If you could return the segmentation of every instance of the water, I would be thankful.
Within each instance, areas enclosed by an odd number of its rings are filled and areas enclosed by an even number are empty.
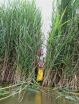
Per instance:
[[[2,101],[0,101],[0,104],[76,104],[72,101],[67,100],[62,97],[57,99],[57,95],[58,96],[56,92],[57,91],[49,91],[43,90],[42,92],[40,91],[34,92],[36,91],[30,91],[24,92],[20,95],[18,95],[14,96]],[[23,101],[22,99],[23,97]]]

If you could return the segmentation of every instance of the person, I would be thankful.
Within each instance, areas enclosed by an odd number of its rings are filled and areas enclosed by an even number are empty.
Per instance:
[[[42,84],[44,77],[44,65],[43,61],[40,60],[38,64],[38,70],[37,75],[37,79],[36,79],[39,84],[42,85]]]
[[[35,66],[35,80],[39,83],[40,83],[41,86],[43,81],[44,75],[44,67],[43,54],[43,49],[40,48],[37,52],[37,60]]]

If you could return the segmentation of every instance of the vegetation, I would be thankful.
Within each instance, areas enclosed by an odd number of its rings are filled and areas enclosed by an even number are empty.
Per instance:
[[[41,14],[39,10],[37,9],[34,1],[31,2],[19,0],[18,1],[10,2],[7,6],[5,5],[1,7],[0,8],[0,80],[3,82],[11,82],[25,79],[29,76],[29,72],[32,72],[33,68],[33,62],[34,62],[36,58],[36,54],[37,50],[41,47],[42,42],[41,37]]]
[[[0,87],[0,100],[3,100],[17,94],[19,95],[19,98],[22,102],[23,96],[21,96],[22,92],[23,91],[27,89],[33,91],[31,92],[41,89],[40,85],[34,78],[34,71],[37,60],[37,53],[42,45],[41,20],[41,15],[40,11],[36,8],[35,1],[29,2],[25,0],[24,1],[20,0],[19,0],[12,2],[11,0],[8,5],[1,6],[0,9],[0,81],[2,84]],[[79,98],[74,94],[76,94],[78,89],[79,89],[79,81],[78,83],[79,77],[79,31],[79,23],[78,14],[76,14],[76,9],[77,9],[79,5],[79,1],[77,0],[57,0],[55,9],[54,7],[53,9],[52,18],[52,25],[48,40],[47,49],[46,59],[45,70],[45,75],[43,83],[44,86],[57,86],[59,87],[54,90],[58,90],[59,95],[56,99],[63,97],[68,100],[74,101],[75,103],[79,102]],[[3,88],[2,86],[4,82],[8,82],[8,86]],[[11,84],[9,87],[9,83]],[[73,91],[72,93],[72,89],[74,89]],[[55,91],[52,89],[51,89],[51,90]],[[10,83],[12,82],[13,84]],[[73,96],[70,95],[72,94]]]
[[[78,48],[79,44],[78,31],[79,30],[78,25],[78,20],[76,15],[76,11],[75,4],[76,1],[68,0],[61,0],[61,3],[60,0],[58,0],[56,5],[57,7],[58,8],[54,10],[55,12],[55,13],[53,12],[52,24],[52,28],[50,33],[49,34],[48,44],[47,49],[47,56],[46,61],[47,65],[46,63],[47,74],[46,75],[51,73],[48,73],[50,70],[52,73],[51,77],[48,77],[48,79],[52,84],[51,84],[53,87],[53,84],[56,85],[65,86],[69,86],[67,87],[71,86],[74,87],[76,82],[76,87],[78,87],[78,85],[79,85],[77,81],[78,81],[78,74],[79,70],[78,72],[79,62],[79,46]]]

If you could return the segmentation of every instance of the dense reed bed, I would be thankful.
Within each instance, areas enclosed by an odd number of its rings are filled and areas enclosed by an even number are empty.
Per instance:
[[[24,1],[20,0],[19,0],[12,2],[12,1],[7,5],[1,6],[0,9],[0,81],[3,82],[11,82],[18,81],[26,79],[29,75],[29,73],[33,71],[33,64],[36,59],[37,55],[36,57],[37,50],[41,47],[42,40],[41,39],[41,15],[40,11],[36,8],[35,1],[29,2],[28,0]]]
[[[3,100],[15,95],[18,94],[21,102],[23,99],[23,95],[21,96],[22,91],[24,91],[30,88],[32,90],[36,89],[35,90],[35,91],[39,89],[42,91],[42,87],[40,87],[39,83],[37,83],[34,77],[34,72],[35,66],[37,59],[37,53],[38,49],[42,46],[42,40],[41,35],[42,37],[41,28],[41,15],[40,11],[36,8],[35,1],[29,2],[27,0],[21,1],[23,0],[18,0],[14,2],[9,2],[9,4],[0,7],[0,83],[6,82],[10,83],[11,85],[6,87],[0,87],[0,100]],[[74,89],[78,89],[79,87],[79,81],[78,83],[79,77],[79,21],[78,16],[76,13],[76,9],[77,9],[79,5],[79,1],[77,0],[57,0],[56,5],[54,5],[52,16],[52,23],[51,30],[49,34],[48,42],[47,47],[46,61],[45,66],[45,74],[43,84],[43,86],[57,86],[59,87],[58,88],[54,90],[59,90],[60,96],[57,97],[63,97],[63,96],[69,100],[78,100],[79,102],[79,98],[78,98],[74,96],[66,95],[69,94],[74,94],[75,90],[72,92],[73,91],[68,88]],[[62,87],[66,87],[62,89],[58,86]],[[17,84],[12,84],[11,83],[15,83]]]
[[[47,79],[49,83],[47,84],[52,86],[54,85],[67,86],[69,87],[70,86],[74,87],[76,83],[76,87],[78,87],[79,86],[78,82],[79,70],[79,35],[78,18],[76,14],[77,4],[79,3],[78,1],[70,0],[57,0],[56,7],[58,8],[53,9],[52,19],[52,23],[51,32],[50,31],[49,36],[47,50],[46,66],[47,72],[46,76],[48,76],[48,78]]]

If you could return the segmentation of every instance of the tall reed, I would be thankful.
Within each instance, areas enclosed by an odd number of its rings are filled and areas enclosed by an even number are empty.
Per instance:
[[[58,74],[58,79],[59,81],[62,76],[61,74],[63,73],[63,75],[71,76],[73,75],[74,77],[73,72],[74,74],[78,72],[79,62],[79,56],[78,51],[79,53],[79,46],[78,48],[79,43],[78,40],[79,42],[78,33],[78,22],[74,9],[75,11],[74,4],[75,2],[67,0],[60,0],[62,1],[57,0],[57,9],[55,9],[55,13],[53,12],[52,18],[52,22],[51,33],[50,31],[49,36],[47,50],[47,57],[46,61],[47,65],[46,69],[49,70],[49,69],[51,70],[55,70],[56,73],[54,79],[52,79],[52,83],[54,81],[56,81],[55,78]]]
[[[34,61],[36,57],[36,53],[38,49],[41,45],[42,42],[41,37],[41,15],[40,11],[36,8],[35,1],[30,2],[26,0],[22,1],[23,0],[19,0],[12,2],[13,1],[9,2],[9,4],[7,6],[5,5],[1,7],[0,8],[0,64],[2,65],[0,70],[2,69],[1,77],[3,81],[8,80],[13,80],[13,79],[15,75],[15,70],[19,70],[21,74],[22,72],[24,76],[28,75],[29,71],[31,72],[33,68],[33,61]]]

